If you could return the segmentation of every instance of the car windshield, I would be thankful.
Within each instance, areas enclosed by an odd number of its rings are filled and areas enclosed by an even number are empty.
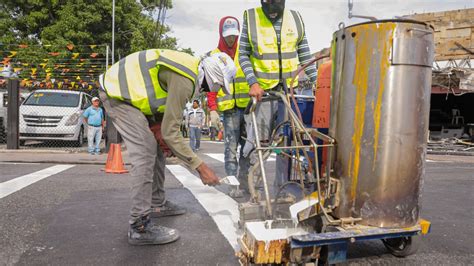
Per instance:
[[[47,106],[70,107],[74,107],[78,106],[79,100],[79,94],[66,93],[52,92],[35,92],[22,104],[27,105]]]

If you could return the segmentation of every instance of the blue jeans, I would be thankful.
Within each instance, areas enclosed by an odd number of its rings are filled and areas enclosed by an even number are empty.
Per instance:
[[[102,127],[100,126],[101,127],[88,126],[88,131],[87,135],[88,143],[88,152],[91,153],[99,153],[100,151],[100,144],[102,136]]]
[[[224,137],[225,149],[224,153],[225,157],[225,167],[226,175],[230,175],[237,176],[241,184],[241,188],[248,189],[248,181],[247,177],[249,172],[250,162],[250,157],[244,157],[242,150],[246,141],[241,137],[246,135],[244,115],[244,109],[236,108],[224,112]],[[240,154],[238,162],[237,160],[237,150],[240,143]]]
[[[190,146],[194,152],[200,148],[201,133],[201,129],[198,127],[191,127],[189,128],[190,136]]]

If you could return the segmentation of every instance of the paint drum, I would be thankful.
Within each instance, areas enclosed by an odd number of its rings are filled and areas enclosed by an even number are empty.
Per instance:
[[[331,101],[330,127],[329,134],[337,140],[337,150],[334,160],[335,177],[340,180],[340,204],[334,211],[335,217],[362,217],[362,224],[381,227],[402,227],[415,225],[419,218],[421,189],[423,180],[429,112],[431,81],[431,68],[433,60],[433,30],[425,24],[415,21],[399,20],[369,22],[343,28],[334,33],[332,44],[332,61],[333,67]]]

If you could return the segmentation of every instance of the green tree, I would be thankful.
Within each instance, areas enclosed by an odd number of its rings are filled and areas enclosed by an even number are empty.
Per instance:
[[[90,53],[89,44],[111,44],[112,6],[112,1],[108,0],[1,0],[0,5],[0,48],[4,59],[12,48],[8,45],[29,44],[28,48],[19,50],[15,60],[35,65],[44,64],[42,60],[52,52],[59,51],[62,53],[46,62],[50,67],[71,57],[71,53]],[[172,8],[172,0],[116,0],[115,13],[115,62],[120,58],[136,51],[152,48],[178,49],[176,38],[169,36],[170,28],[162,23],[166,15],[166,9]],[[69,43],[74,45],[74,52],[64,49]],[[104,56],[105,50],[103,48],[100,56]],[[189,47],[185,52],[192,53]],[[87,65],[91,60],[82,63]],[[71,65],[78,63],[72,61]]]

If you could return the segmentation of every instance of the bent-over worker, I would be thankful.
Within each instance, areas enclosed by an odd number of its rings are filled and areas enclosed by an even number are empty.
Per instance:
[[[209,185],[219,184],[219,179],[207,165],[193,153],[180,133],[182,115],[187,99],[193,99],[200,91],[216,91],[222,87],[228,92],[229,84],[235,76],[235,66],[231,58],[225,54],[221,53],[200,59],[182,52],[160,49],[152,49],[134,53],[118,61],[100,77],[101,88],[100,97],[104,107],[118,131],[121,135],[128,150],[131,166],[131,174],[133,178],[132,191],[132,204],[128,240],[131,245],[160,244],[174,242],[180,237],[177,230],[153,224],[149,218],[183,214],[187,210],[165,199],[164,187],[165,171],[165,159],[162,146],[168,146],[171,152],[193,169],[197,170],[203,183]],[[153,125],[154,133],[149,127]]]

